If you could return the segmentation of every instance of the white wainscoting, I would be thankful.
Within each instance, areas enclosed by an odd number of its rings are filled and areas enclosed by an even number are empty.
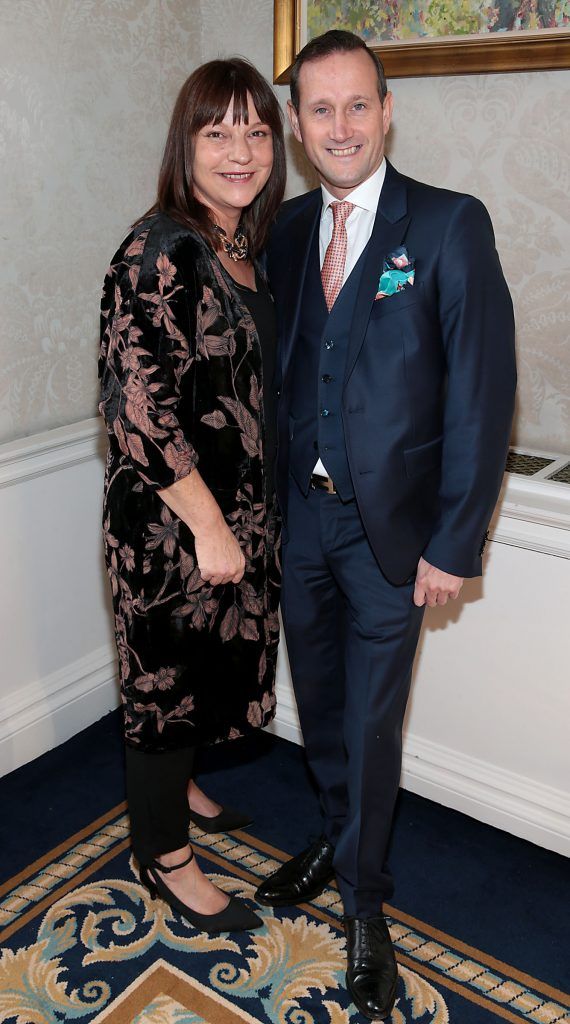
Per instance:
[[[0,447],[0,647],[2,654],[0,681],[0,774],[5,774],[60,743],[105,714],[118,703],[111,623],[101,541],[101,518],[104,445],[99,420],[92,419],[70,427],[60,428]]]
[[[427,612],[406,726],[402,786],[561,853],[570,853],[570,747],[567,730],[570,717],[568,600],[570,585],[570,487],[511,476],[506,481],[500,513],[495,517],[483,580],[467,581],[461,603]],[[65,740],[118,704],[108,589],[104,573],[100,535],[103,450],[101,425],[96,419],[0,447],[0,567],[2,671],[0,679],[0,774],[6,773]],[[284,646],[278,667],[278,714],[272,730],[289,740],[301,741]]]

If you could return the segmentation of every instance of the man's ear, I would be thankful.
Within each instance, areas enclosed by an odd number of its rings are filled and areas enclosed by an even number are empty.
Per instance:
[[[302,142],[302,138],[299,123],[298,113],[291,100],[287,100],[287,112],[290,124],[294,135],[298,142]]]
[[[383,103],[383,127],[385,136],[388,133],[391,123],[393,111],[393,94],[389,91],[386,96]]]

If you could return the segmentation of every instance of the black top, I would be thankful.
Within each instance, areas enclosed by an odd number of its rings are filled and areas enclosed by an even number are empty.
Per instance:
[[[261,348],[263,372],[263,401],[265,425],[265,469],[267,478],[273,491],[273,484],[277,429],[277,404],[274,386],[276,363],[276,348],[277,336],[276,317],[274,303],[267,284],[256,271],[255,275],[257,292],[242,284],[237,285],[243,302],[247,307],[254,321]]]

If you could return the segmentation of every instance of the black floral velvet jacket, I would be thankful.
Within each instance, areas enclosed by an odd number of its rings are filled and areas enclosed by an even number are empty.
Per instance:
[[[109,445],[105,476],[104,529],[106,562],[111,582],[127,743],[146,750],[160,750],[236,737],[269,722],[275,713],[274,679],[278,639],[279,531],[271,485],[264,477],[263,371],[260,344],[252,318],[224,269],[204,239],[161,213],[138,225],[114,256],[104,284],[100,359],[101,411],[107,426]],[[245,553],[247,570],[241,583],[213,587],[200,579],[192,531],[172,513],[157,492],[190,473],[196,465]]]

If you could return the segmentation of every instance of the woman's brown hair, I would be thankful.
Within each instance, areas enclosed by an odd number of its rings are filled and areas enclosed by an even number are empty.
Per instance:
[[[261,74],[244,58],[231,58],[210,61],[196,69],[184,83],[176,100],[160,169],[156,202],[144,217],[157,212],[163,212],[200,233],[215,249],[219,248],[219,240],[207,207],[194,196],[192,172],[194,140],[198,132],[207,125],[221,123],[233,98],[233,123],[248,123],[248,92],[262,123],[271,127],[273,139],[273,167],[267,183],[249,207],[245,209],[240,222],[247,235],[251,255],[256,255],[263,247],[270,227],[285,192],[286,162],[281,110],[271,87]]]

